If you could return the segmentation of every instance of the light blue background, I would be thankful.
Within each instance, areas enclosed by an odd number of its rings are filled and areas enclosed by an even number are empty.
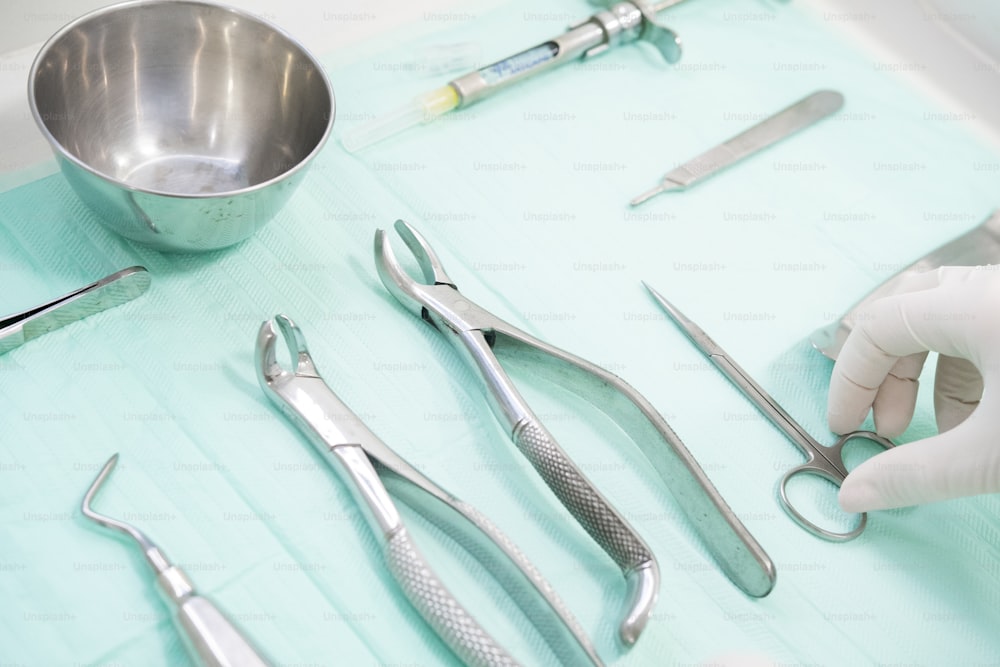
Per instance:
[[[899,79],[900,63],[873,61],[803,9],[724,0],[683,5],[667,16],[687,45],[681,65],[669,68],[646,46],[631,47],[536,78],[500,96],[352,157],[331,140],[287,208],[254,238],[234,248],[202,256],[162,256],[106,233],[57,174],[0,196],[0,310],[18,312],[133,263],[147,266],[155,282],[142,299],[48,335],[0,358],[0,596],[0,665],[175,665],[184,654],[137,551],[84,523],[75,508],[99,466],[117,450],[122,463],[100,501],[102,511],[132,519],[244,626],[278,663],[289,665],[437,665],[455,660],[396,591],[375,543],[343,486],[258,390],[251,362],[258,323],[280,311],[297,319],[329,384],[393,447],[446,489],[483,510],[524,549],[576,614],[609,664],[690,665],[730,652],[760,653],[782,664],[994,664],[1000,654],[999,501],[986,497],[873,515],[868,533],[852,544],[824,544],[790,523],[774,501],[775,479],[802,458],[661,315],[639,284],[647,279],[699,323],[820,440],[829,440],[823,419],[829,364],[805,343],[807,335],[911,260],[978,223],[995,206],[1000,157]],[[495,313],[624,377],[658,406],[778,566],[778,586],[766,600],[748,600],[719,573],[652,470],[618,429],[561,391],[517,375],[528,397],[572,456],[653,547],[665,576],[656,616],[637,646],[625,653],[613,640],[624,587],[614,566],[572,521],[495,424],[471,376],[437,333],[400,309],[375,276],[371,247],[374,230],[405,217],[427,236],[464,292]],[[442,13],[431,32],[371,59],[330,54],[328,68],[338,99],[337,134],[444,81],[411,65],[419,45],[476,41],[490,61],[548,37],[593,9],[578,1],[551,11],[519,0],[485,13]],[[663,196],[633,211],[625,203],[672,167],[820,87],[840,90],[848,101],[841,115],[686,193]],[[500,621],[508,607],[455,550],[413,518],[421,545],[516,654],[538,660],[518,621]],[[933,418],[925,396],[908,441],[932,432]],[[832,491],[817,509],[833,512]]]

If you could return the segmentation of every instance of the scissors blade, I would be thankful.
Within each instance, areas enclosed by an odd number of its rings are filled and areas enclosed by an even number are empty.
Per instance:
[[[718,355],[725,356],[725,352],[707,333],[691,320],[661,294],[647,283],[643,281],[644,286],[672,320],[693,343],[707,356]]]
[[[119,271],[89,285],[37,307],[0,320],[0,355],[5,353],[31,340],[61,327],[102,311],[125,303],[143,294],[149,288],[150,278],[145,268],[136,266]]]
[[[820,444],[796,421],[716,343],[697,325],[688,318],[664,297],[644,282],[647,289],[664,310],[669,317],[724,375],[780,430],[804,453],[810,457],[818,456],[838,470],[843,467],[829,458]]]

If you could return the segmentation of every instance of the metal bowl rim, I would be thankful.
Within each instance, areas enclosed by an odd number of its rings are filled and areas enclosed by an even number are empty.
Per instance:
[[[325,145],[332,131],[336,110],[335,96],[328,76],[317,58],[302,43],[280,27],[247,11],[224,4],[199,0],[127,0],[90,11],[69,22],[52,35],[41,47],[30,68],[27,85],[29,103],[34,120],[48,142],[60,156],[89,173],[115,186],[131,192],[180,199],[218,199],[238,196],[261,190],[290,177],[306,168]],[[291,168],[265,181],[236,190],[208,193],[180,193],[138,187],[99,171],[69,152],[49,131],[37,107],[34,91],[34,83],[40,63],[53,45],[66,34],[86,21],[132,7],[152,5],[193,5],[211,8],[231,13],[264,26],[278,34],[300,50],[312,64],[319,74],[330,101],[330,112],[323,134],[314,148]]]

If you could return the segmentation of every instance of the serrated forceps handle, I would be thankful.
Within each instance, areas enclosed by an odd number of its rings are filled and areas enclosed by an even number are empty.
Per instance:
[[[536,420],[527,420],[520,423],[513,433],[513,442],[571,514],[621,569],[627,581],[630,592],[619,628],[619,636],[628,645],[634,644],[644,628],[658,596],[660,578],[658,565],[649,548],[634,530],[573,463],[541,423]]]
[[[375,241],[376,265],[383,284],[401,302],[436,327],[479,374],[485,386],[487,400],[498,421],[506,427],[512,440],[571,514],[623,571],[629,590],[618,634],[628,646],[635,642],[647,623],[658,596],[660,577],[659,569],[652,552],[635,530],[593,485],[556,442],[520,394],[495,355],[491,344],[501,336],[514,335],[526,340],[527,335],[468,300],[457,290],[431,247],[413,227],[400,220],[394,227],[415,256],[428,284],[422,284],[410,278],[399,265],[383,230],[377,230]]]
[[[294,368],[291,372],[282,368],[275,357],[277,333],[273,321],[264,322],[258,335],[256,351],[258,378],[266,394],[300,429],[319,452],[341,464],[332,466],[346,485],[382,544],[388,568],[409,601],[455,654],[467,664],[488,667],[510,666],[518,664],[478,623],[447,589],[411,539],[397,508],[366,453],[368,446],[384,447],[381,442],[329,388],[316,369],[300,330],[287,317],[279,316],[274,320],[285,336]]]
[[[437,485],[381,441],[321,378],[308,351],[301,331],[285,316],[263,324],[257,340],[257,369],[261,386],[278,407],[306,434],[314,448],[342,465],[334,466],[354,495],[376,536],[381,536],[388,568],[413,606],[462,660],[471,665],[509,665],[515,662],[458,603],[425,560],[405,528],[393,499],[397,498],[439,528],[485,568],[518,607],[561,664],[604,666],[583,628],[539,571],[506,535],[485,516]],[[282,370],[275,357],[276,325],[283,333],[295,366],[294,372]]]

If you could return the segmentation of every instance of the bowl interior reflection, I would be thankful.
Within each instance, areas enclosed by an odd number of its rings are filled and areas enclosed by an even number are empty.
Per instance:
[[[135,3],[94,15],[58,36],[39,65],[32,86],[38,114],[55,143],[86,167],[132,188],[158,193],[197,196],[237,191],[267,182],[299,164],[322,142],[330,120],[333,101],[324,78],[304,51],[284,34],[247,16],[221,7],[192,2]]]

